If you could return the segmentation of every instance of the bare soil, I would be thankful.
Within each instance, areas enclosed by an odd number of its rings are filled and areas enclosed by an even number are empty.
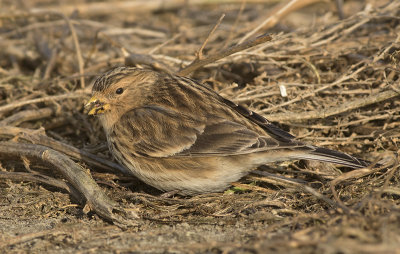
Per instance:
[[[299,6],[290,7],[287,1],[72,1],[33,0],[27,1],[2,0],[0,12],[0,253],[7,253],[325,253],[400,253],[400,178],[398,158],[400,131],[400,70],[400,1],[355,0],[341,1],[296,1]],[[385,162],[385,167],[354,170],[323,163],[299,161],[263,166],[224,192],[190,197],[166,195],[119,171],[105,145],[105,138],[97,119],[85,115],[83,106],[90,96],[91,83],[98,74],[118,65],[132,65],[177,73],[193,61],[217,55],[225,49],[248,41],[265,33],[271,33],[272,40],[241,51],[198,68],[188,75],[209,85],[224,96],[250,108],[306,142],[349,153],[364,159]],[[72,181],[63,170],[77,167],[91,186],[99,186],[94,196],[104,193],[109,199],[104,213],[76,184],[83,183],[82,176]],[[57,160],[52,162],[47,155],[50,150]],[[226,15],[211,35],[222,14]],[[263,24],[271,16],[276,21]]]

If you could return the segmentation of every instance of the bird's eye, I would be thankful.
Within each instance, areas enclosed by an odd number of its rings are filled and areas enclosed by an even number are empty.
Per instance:
[[[123,92],[123,88],[119,88],[116,90],[116,94],[122,94]]]

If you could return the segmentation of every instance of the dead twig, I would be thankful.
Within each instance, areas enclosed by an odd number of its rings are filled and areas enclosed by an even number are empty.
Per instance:
[[[242,0],[242,2],[237,16],[234,23],[231,28],[229,32],[229,34],[225,40],[225,44],[224,44],[223,48],[227,47],[229,43],[231,43],[233,35],[234,35],[234,31],[236,30],[237,26],[242,15],[244,9],[246,5],[246,1],[248,0]]]
[[[261,29],[266,30],[274,26],[275,25],[282,19],[287,15],[296,10],[317,2],[319,2],[322,0],[289,0],[287,1],[282,3],[278,5],[271,10],[267,16],[269,17],[262,22],[255,28],[242,37],[238,44],[240,44],[255,34]]]
[[[9,126],[3,126],[0,130],[0,136],[15,137],[21,138],[27,141],[54,149],[55,150],[78,160],[81,160],[89,164],[111,171],[117,169],[121,172],[125,173],[129,173],[125,168],[113,162],[72,146],[61,142],[51,138],[43,134],[44,130],[40,134],[40,130],[32,130],[24,128],[13,127]]]
[[[122,226],[132,224],[132,222],[128,222],[123,216],[127,218],[134,218],[138,216],[133,213],[128,214],[113,201],[108,198],[100,187],[95,182],[87,170],[74,162],[65,155],[52,149],[41,145],[17,143],[8,141],[0,142],[0,154],[6,157],[17,158],[23,156],[48,164],[62,174],[82,196],[83,200],[79,201],[84,201],[88,207],[102,217]]]
[[[215,25],[211,30],[206,38],[200,48],[196,54],[196,58],[193,62],[198,61],[203,59],[203,51],[208,42],[210,38],[214,33],[215,31],[218,27],[222,21],[225,16],[223,13]]]
[[[394,98],[400,96],[400,94],[393,90],[388,90],[375,94],[367,96],[369,97],[361,98],[357,99],[340,104],[336,106],[330,107],[326,109],[319,109],[314,111],[310,111],[295,113],[286,112],[284,113],[270,114],[266,116],[270,121],[291,122],[299,122],[306,121],[312,119],[323,119],[332,116],[336,115],[370,105]]]
[[[68,26],[72,36],[76,52],[76,56],[77,58],[80,77],[80,82],[81,88],[84,88],[85,86],[84,74],[83,69],[84,67],[82,55],[77,35],[74,27],[72,23],[68,17],[63,13],[58,11],[53,10],[41,10],[37,9],[35,10],[31,10],[31,12],[27,14],[30,15],[55,15],[60,17],[64,19],[66,22]]]
[[[63,234],[67,235],[71,232],[62,231],[64,230],[54,229],[49,229],[51,230],[47,230],[31,233],[29,233],[17,236],[11,238],[2,239],[2,243],[0,243],[0,248],[2,249],[8,246],[15,245],[29,241],[30,241],[37,238],[41,238],[48,235],[55,236]]]
[[[176,74],[181,76],[185,76],[189,74],[195,70],[201,67],[214,62],[218,60],[233,54],[247,49],[261,44],[269,41],[273,38],[269,35],[263,35],[253,40],[247,41],[238,45],[236,45],[216,54],[200,60],[194,61],[190,64],[181,70],[176,73]]]
[[[55,110],[51,108],[41,108],[43,109],[33,110],[25,110],[14,114],[0,121],[0,126],[5,126],[9,125],[16,126],[22,123],[23,122],[41,119],[49,117],[56,112],[55,111]]]
[[[6,112],[7,112],[16,108],[31,104],[33,104],[51,101],[56,101],[68,99],[82,98],[84,96],[89,94],[87,91],[83,90],[78,90],[76,91],[64,94],[51,96],[47,96],[39,98],[29,100],[19,101],[13,102],[3,106],[0,106],[0,114]]]
[[[339,176],[330,182],[330,189],[336,201],[342,205],[342,206],[346,207],[346,206],[341,200],[335,188],[339,183],[350,179],[358,179],[366,176],[380,171],[383,169],[387,168],[387,165],[380,166],[382,165],[377,166],[378,158],[377,160],[369,166],[365,168],[357,169],[343,174]]]
[[[305,191],[311,194],[317,198],[323,201],[333,208],[338,209],[339,208],[348,213],[350,211],[346,206],[341,203],[336,203],[332,200],[317,191],[313,188],[309,186],[307,186],[304,182],[302,183],[298,181],[295,180],[297,179],[291,179],[281,176],[277,176],[264,171],[256,170],[255,170],[251,172],[270,178],[271,178],[278,181],[290,186],[295,186],[296,188],[300,188]]]
[[[303,94],[300,95],[293,99],[275,106],[264,109],[259,112],[263,113],[266,113],[274,110],[302,100],[315,95],[315,94],[319,92],[327,89],[340,84],[345,81],[351,79],[355,79],[357,74],[365,69],[367,66],[361,64],[363,63],[356,64],[358,65],[362,65],[361,67],[350,73],[342,76],[333,82],[329,84],[320,87],[310,92]]]
[[[82,198],[80,194],[77,190],[67,183],[63,181],[44,175],[40,174],[35,174],[23,172],[14,172],[0,171],[0,179],[8,179],[14,181],[24,181],[35,182],[47,185],[52,186],[65,191],[75,198],[79,202]]]

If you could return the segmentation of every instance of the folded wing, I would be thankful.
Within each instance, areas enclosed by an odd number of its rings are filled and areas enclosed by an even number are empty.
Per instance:
[[[140,108],[134,109],[126,113],[120,120],[120,124],[114,128],[115,135],[123,135],[127,137],[124,146],[130,146],[132,151],[137,156],[164,157],[175,156],[208,156],[213,155],[224,156],[244,154],[265,151],[270,149],[299,148],[310,149],[302,143],[292,140],[285,142],[280,141],[268,135],[267,133],[263,136],[241,124],[213,115],[195,119],[187,115],[159,106],[147,106]]]

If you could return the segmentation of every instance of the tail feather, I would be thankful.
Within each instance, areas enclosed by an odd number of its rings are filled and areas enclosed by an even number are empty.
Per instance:
[[[316,160],[333,163],[339,164],[353,168],[361,168],[369,166],[371,162],[351,156],[347,154],[332,150],[324,148],[318,147],[314,147],[313,151],[307,154],[304,154],[299,157],[299,159]]]

